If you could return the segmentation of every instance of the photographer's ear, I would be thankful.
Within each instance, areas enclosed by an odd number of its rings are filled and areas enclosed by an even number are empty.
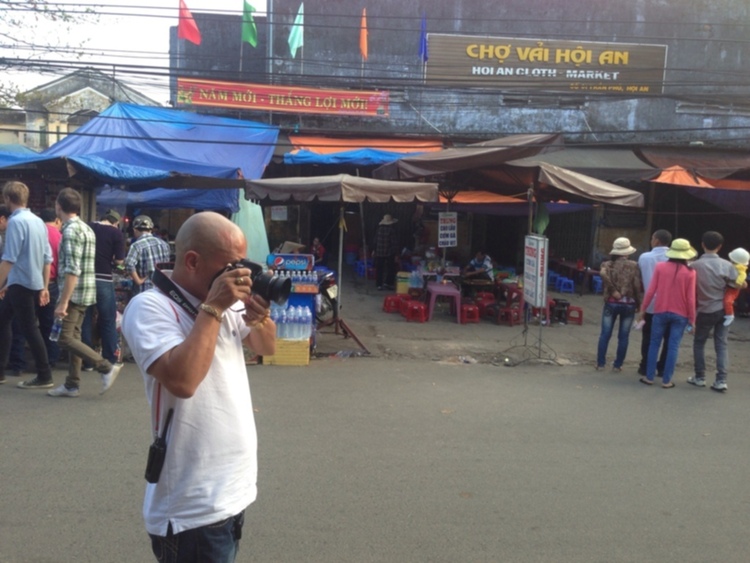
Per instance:
[[[196,252],[192,250],[188,250],[184,255],[184,266],[188,271],[195,272],[198,268],[198,264],[200,260],[200,255]]]

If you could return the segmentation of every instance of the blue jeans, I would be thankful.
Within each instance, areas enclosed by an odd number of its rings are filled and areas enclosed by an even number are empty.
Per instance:
[[[613,332],[615,322],[618,316],[620,318],[618,334],[618,343],[616,355],[613,368],[621,368],[624,362],[628,347],[630,330],[633,322],[636,308],[635,304],[613,303],[605,303],[602,316],[601,332],[598,345],[597,366],[602,367],[606,365],[606,354],[609,342]]]
[[[716,357],[716,381],[726,382],[728,366],[728,348],[727,343],[729,328],[723,325],[724,319],[724,309],[712,313],[697,313],[693,347],[695,378],[705,378],[706,369],[705,362],[705,344],[712,330]]]
[[[239,548],[239,541],[242,535],[242,527],[244,523],[244,511],[239,514],[217,523],[184,531],[178,534],[173,534],[170,525],[167,536],[158,536],[150,534],[152,545],[152,551],[160,563],[230,563],[235,561]]]
[[[116,326],[116,300],[113,282],[96,280],[96,303],[88,307],[81,330],[81,341],[93,349],[93,316],[95,307],[98,315],[97,327],[102,347],[101,355],[112,364],[116,363],[116,352],[118,344],[118,338]]]
[[[668,331],[667,354],[662,374],[662,381],[665,385],[671,382],[677,361],[679,346],[685,329],[689,322],[689,318],[670,312],[654,314],[647,368],[647,379],[653,382],[657,369],[657,357],[664,334]]]

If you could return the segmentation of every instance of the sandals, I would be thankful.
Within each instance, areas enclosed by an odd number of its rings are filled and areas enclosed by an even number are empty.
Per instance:
[[[639,381],[644,384],[649,386],[653,385],[653,382],[649,381],[647,378],[643,377],[639,378]]]
[[[676,385],[674,382],[673,382],[671,382],[667,384],[663,384],[662,387],[664,389],[671,389],[677,386]]]

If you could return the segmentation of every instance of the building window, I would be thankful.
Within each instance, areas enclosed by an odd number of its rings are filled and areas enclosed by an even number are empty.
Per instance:
[[[49,147],[49,140],[48,129],[46,125],[41,125],[39,131],[39,144],[40,148],[45,149]]]

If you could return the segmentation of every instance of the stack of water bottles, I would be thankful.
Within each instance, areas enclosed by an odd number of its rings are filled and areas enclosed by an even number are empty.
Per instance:
[[[294,306],[280,306],[272,303],[271,312],[271,320],[273,320],[277,328],[277,338],[285,340],[308,340],[312,334],[312,326],[313,316],[310,307]]]

